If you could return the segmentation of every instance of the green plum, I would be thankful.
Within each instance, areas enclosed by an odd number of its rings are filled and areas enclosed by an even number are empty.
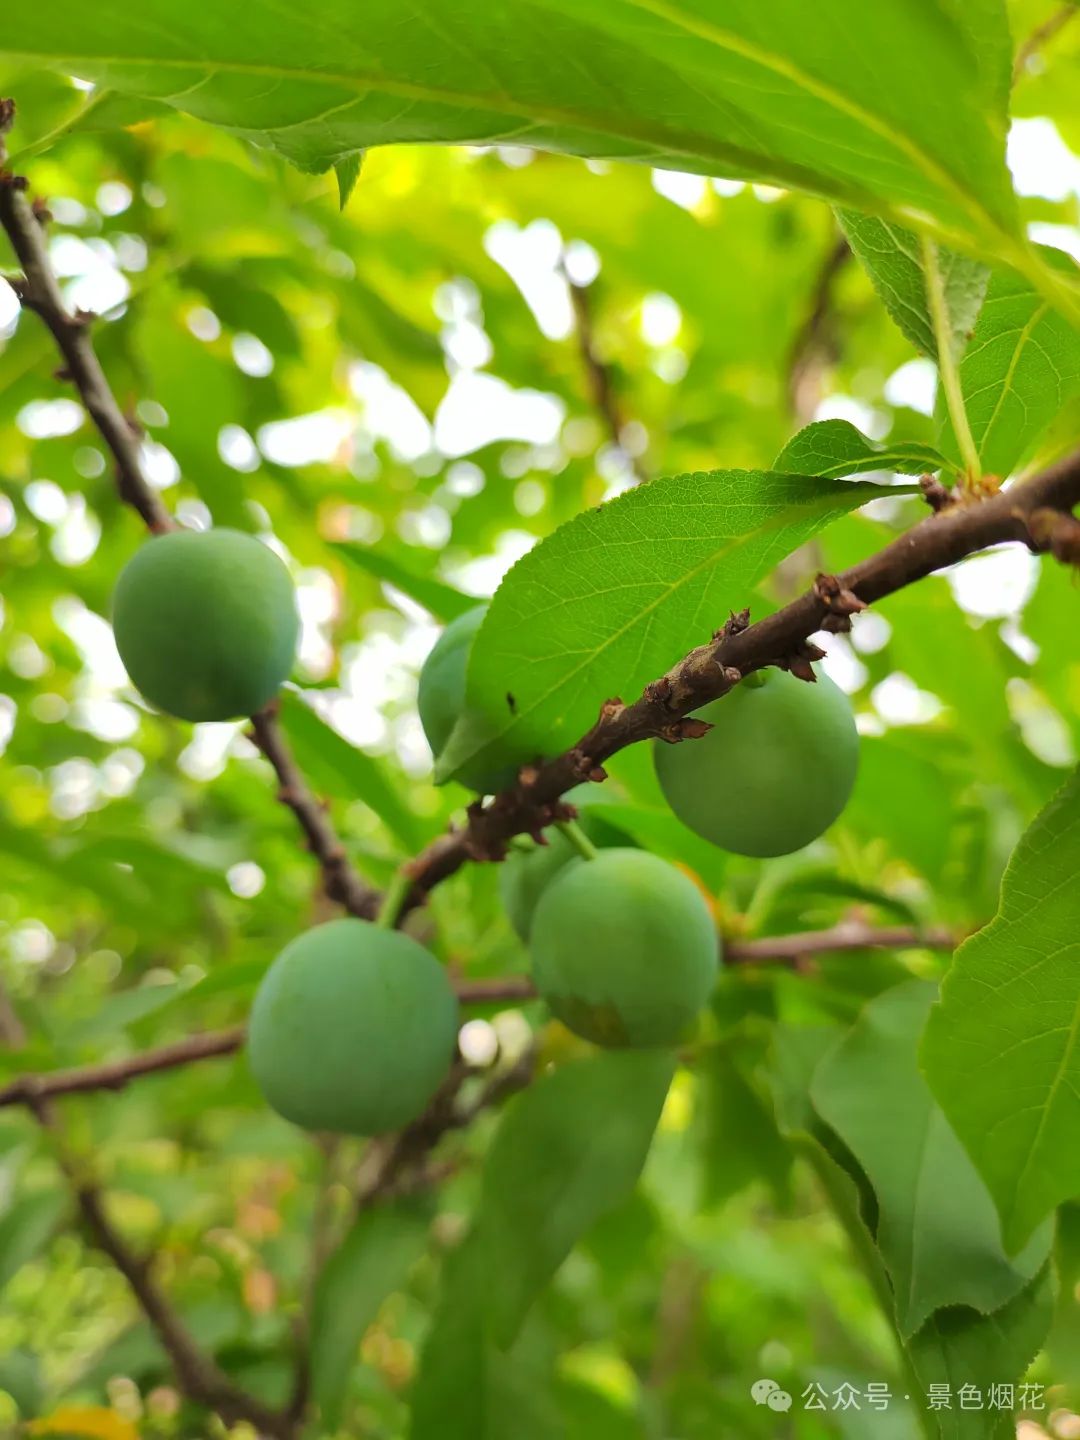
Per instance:
[[[449,623],[428,655],[420,672],[417,701],[421,724],[435,759],[439,757],[458,721],[465,712],[466,676],[471,646],[489,608],[482,604],[462,614]],[[466,763],[455,777],[461,783],[483,794],[491,794],[513,783],[516,777],[517,765],[498,757],[494,763]]]
[[[248,1045],[253,1075],[267,1101],[281,1116],[306,1129],[369,1136],[399,1128],[421,1115],[447,1071],[456,1045],[459,1007],[445,970],[430,952],[408,936],[358,919],[340,919],[318,926],[290,942],[271,965],[258,988],[249,1020]]]
[[[846,695],[823,673],[813,685],[772,667],[756,673],[730,693],[695,713],[714,727],[701,738],[672,745],[656,741],[654,755],[657,777],[672,811],[695,833],[730,852],[756,857],[772,857],[797,851],[822,834],[841,813],[851,794],[858,766],[859,740],[852,709]]]
[[[274,552],[251,535],[226,528],[202,532],[175,530],[146,542],[122,570],[113,595],[112,616],[117,649],[133,683],[148,702],[170,715],[194,722],[230,720],[254,713],[272,699],[291,670],[300,630],[294,588],[286,567]]]
[[[573,1032],[601,1046],[643,1048],[678,1045],[708,998],[715,982],[720,956],[720,941],[707,902],[689,877],[660,858],[639,849],[615,848],[600,851],[595,858],[566,866],[544,891],[535,909],[529,942],[536,988],[551,1010]]]
[[[527,942],[534,912],[541,895],[554,878],[565,866],[581,859],[580,850],[554,825],[545,831],[546,845],[527,840],[516,841],[499,868],[499,888],[501,900],[514,930],[523,941]],[[578,824],[589,841],[598,848],[626,844],[626,836],[605,820],[589,815],[588,808],[590,800],[605,800],[602,789],[594,785],[581,785],[566,793],[564,799],[579,808]]]

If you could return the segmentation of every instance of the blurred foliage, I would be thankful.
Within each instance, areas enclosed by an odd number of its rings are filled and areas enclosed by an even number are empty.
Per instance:
[[[49,201],[52,256],[71,304],[103,311],[93,336],[115,390],[143,431],[151,474],[183,521],[235,525],[273,540],[300,586],[305,641],[282,718],[296,752],[363,874],[378,884],[462,810],[465,790],[436,787],[415,710],[416,673],[442,622],[487,593],[536,539],[645,476],[767,466],[810,418],[851,420],[895,455],[936,443],[930,361],[917,359],[860,268],[837,255],[838,225],[822,202],[772,189],[514,149],[376,148],[342,210],[334,175],[312,177],[201,122],[114,96],[87,123],[24,162]],[[906,1056],[855,1054],[886,990],[939,978],[949,957],[919,949],[824,955],[805,973],[766,967],[727,970],[688,1064],[677,1071],[640,1184],[588,1227],[561,1266],[562,1240],[500,1278],[507,1291],[558,1266],[513,1344],[484,1435],[601,1440],[912,1435],[918,1422],[899,1397],[950,1372],[1004,1381],[1029,1370],[1057,1407],[1080,1407],[1077,1215],[1066,1209],[1055,1243],[1061,1280],[1047,1339],[1050,1288],[1036,1261],[986,1302],[986,1321],[934,1273],[907,1353],[891,1325],[890,1281],[875,1250],[879,1136],[864,1114],[842,1125],[810,1079],[827,1048],[857,1070],[852,1085],[886,1097]],[[148,712],[125,682],[106,623],[113,579],[144,536],[116,495],[107,455],[56,366],[48,335],[0,284],[0,976],[27,1036],[0,1054],[0,1077],[112,1058],[242,1019],[263,970],[288,938],[329,914],[314,868],[242,725],[189,727]],[[1080,742],[1080,670],[1074,584],[1065,570],[1012,553],[978,558],[887,600],[829,644],[831,671],[852,695],[865,740],[853,802],[827,836],[797,855],[763,863],[723,856],[684,831],[665,808],[643,746],[615,757],[598,816],[694,873],[731,936],[823,929],[844,920],[975,930],[993,915],[1008,853],[1075,763]],[[148,1077],[124,1090],[62,1101],[69,1144],[93,1161],[117,1225],[155,1260],[180,1313],[228,1375],[272,1404],[289,1393],[297,1322],[309,1294],[312,1226],[344,1242],[316,1288],[316,1392],[341,1436],[401,1437],[426,1336],[452,1334],[457,1295],[465,1333],[486,1281],[473,1243],[498,1207],[507,1244],[520,1173],[492,1200],[500,1171],[494,1114],[447,1142],[450,1175],[420,1201],[353,1228],[349,1187],[360,1146],[324,1150],[267,1111],[239,1054]],[[121,1440],[217,1433],[176,1391],[167,1361],[120,1278],[80,1237],[47,1138],[26,1113],[0,1109],[0,1426]],[[457,975],[477,978],[524,970],[527,958],[499,906],[494,867],[471,865],[438,889],[413,927]],[[834,522],[742,599],[759,614],[879,547],[920,516],[920,502],[893,495]],[[1079,149],[1080,21],[1029,58],[1014,95],[1017,114],[1050,117]],[[60,127],[81,102],[69,81],[0,63],[0,92],[19,99],[14,155]],[[537,1034],[544,1070],[587,1052],[533,1007],[487,1007],[477,1033],[511,1063]],[[895,1395],[889,1412],[805,1408],[804,1391],[888,1382]],[[1075,228],[1077,193],[1022,200],[1025,220]],[[1035,464],[1076,442],[1075,400],[1027,453]],[[748,1393],[765,1374],[798,1398],[784,1421]],[[445,1363],[463,1387],[488,1364],[481,1325],[475,1352]],[[433,1366],[421,1392],[444,1415],[454,1386]],[[949,1195],[952,1165],[979,1184],[956,1143],[933,1182]],[[1016,0],[1017,36],[1046,20],[1046,5]],[[1002,1374],[976,1360],[1000,1317]],[[582,1146],[591,1108],[567,1103],[560,1112]],[[609,377],[613,405],[597,405],[595,361]],[[946,1204],[947,1240],[965,1227]]]

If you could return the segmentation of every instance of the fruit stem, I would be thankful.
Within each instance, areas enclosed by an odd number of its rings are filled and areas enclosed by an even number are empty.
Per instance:
[[[378,928],[391,929],[395,927],[404,902],[412,884],[412,878],[403,869],[396,872],[389,885],[374,923]]]
[[[742,685],[752,688],[759,688],[765,684],[767,680],[767,671],[763,668],[747,673],[741,682]]]
[[[580,826],[574,820],[556,821],[556,827],[571,843],[585,860],[593,860],[597,858],[598,851]]]

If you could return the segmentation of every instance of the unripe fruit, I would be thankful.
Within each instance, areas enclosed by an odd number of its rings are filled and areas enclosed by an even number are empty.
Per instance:
[[[306,1129],[371,1136],[398,1128],[421,1115],[447,1071],[456,1044],[458,1004],[444,969],[426,949],[408,936],[357,919],[340,919],[317,927],[292,940],[274,961],[259,986],[250,1015],[248,1040],[251,1068],[264,1097],[279,1114]]]
[[[842,811],[852,791],[858,765],[859,739],[848,697],[826,676],[820,673],[814,685],[785,672],[771,668],[760,673],[760,682],[744,681],[729,694],[695,713],[714,726],[704,737],[671,745],[657,741],[654,751],[656,774],[669,805],[682,822],[702,837],[727,850],[754,857],[771,857],[797,851],[823,833]]]
[[[554,826],[545,831],[546,845],[528,841],[514,846],[498,868],[499,891],[503,906],[514,930],[527,943],[535,909],[543,892],[564,867],[581,859],[580,850]],[[598,791],[595,785],[582,785],[570,790],[563,798],[579,808],[578,825],[594,846],[603,847],[626,844],[626,837],[610,824],[589,814],[588,803]]]
[[[620,848],[601,851],[596,858],[567,866],[542,894],[533,918],[530,946],[536,987],[554,1014],[576,1034],[606,1047],[651,1047],[676,1045],[681,1040],[713,989],[719,960],[719,940],[708,905],[692,881],[678,869],[646,851]]]
[[[435,758],[439,757],[465,707],[467,667],[473,642],[489,607],[484,603],[459,616],[448,624],[424,662],[419,677],[417,704],[422,727]],[[455,777],[458,781],[482,794],[490,794],[512,783],[516,777],[516,766],[510,763],[492,765],[490,761],[486,764],[466,764]]]
[[[283,562],[267,547],[250,535],[227,528],[204,532],[173,531],[144,544],[121,572],[113,597],[113,625],[117,648],[133,684],[154,707],[179,718],[197,722],[235,719],[258,711],[275,695],[293,665],[299,629],[294,587]]]

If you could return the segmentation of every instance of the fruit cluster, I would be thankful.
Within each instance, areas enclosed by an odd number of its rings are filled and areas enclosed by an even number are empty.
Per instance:
[[[710,905],[690,876],[657,856],[627,845],[623,834],[589,813],[589,786],[567,797],[582,806],[581,821],[555,828],[544,844],[519,841],[500,869],[500,890],[509,921],[530,952],[536,988],[552,1013],[576,1034],[601,1046],[673,1047],[689,1034],[715,983],[721,947]],[[267,1100],[281,1115],[307,1129],[373,1135],[405,1125],[424,1111],[447,1071],[457,1043],[457,1001],[444,968],[418,941],[382,924],[347,918],[310,929],[284,948],[260,983],[249,1021],[251,1071]],[[170,532],[144,546],[122,572],[114,596],[113,623],[118,650],[135,686],[157,708],[187,721],[221,721],[253,713],[271,701],[293,666],[299,630],[295,593],[286,568],[271,550],[250,535],[226,530]],[[753,673],[729,695],[698,712],[712,727],[696,742],[655,746],[656,777],[671,809],[692,831],[724,849],[758,858],[785,854],[811,843],[837,818],[851,793],[858,759],[858,737],[848,700],[824,675],[812,686],[781,670]],[[478,605],[449,624],[423,665],[417,710],[436,758],[467,711],[467,662],[487,608]],[[482,794],[514,781],[516,767],[495,746],[483,763],[466,763],[454,777]]]

